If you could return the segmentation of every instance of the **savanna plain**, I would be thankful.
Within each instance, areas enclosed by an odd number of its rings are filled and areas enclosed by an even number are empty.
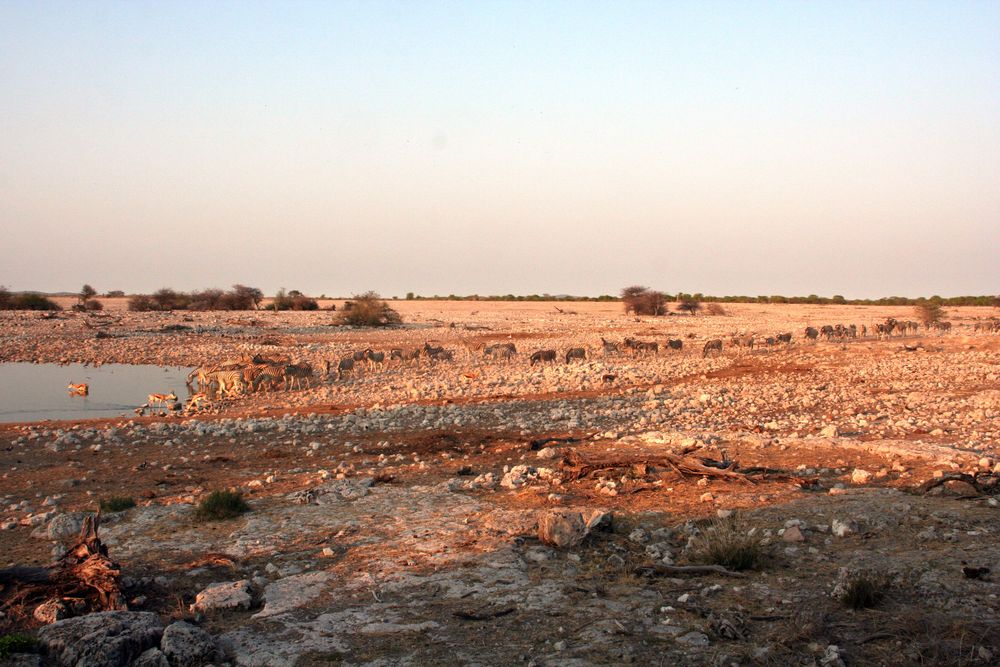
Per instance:
[[[190,396],[136,402],[137,412],[114,418],[0,424],[0,634],[12,639],[0,651],[19,665],[637,665],[1000,665],[1000,562],[997,557],[1000,414],[1000,309],[981,307],[946,308],[946,327],[891,327],[915,319],[912,307],[726,304],[723,313],[637,317],[615,302],[392,301],[404,324],[379,329],[336,326],[333,312],[127,312],[123,300],[105,299],[103,312],[0,313],[0,362],[175,365],[191,369]]]

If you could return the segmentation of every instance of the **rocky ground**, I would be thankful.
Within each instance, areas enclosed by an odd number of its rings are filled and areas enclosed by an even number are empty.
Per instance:
[[[611,304],[544,304],[398,303],[408,327],[380,332],[332,328],[330,313],[237,313],[66,315],[0,314],[0,360],[193,365],[249,352],[286,355],[315,365],[358,349],[440,344],[456,352],[454,363],[385,366],[342,378],[318,378],[312,388],[230,399],[199,415],[0,426],[0,567],[47,564],[60,557],[100,498],[132,496],[137,507],[101,516],[101,537],[120,566],[129,610],[54,620],[73,611],[13,604],[9,588],[0,591],[0,633],[18,631],[38,637],[45,655],[19,656],[20,664],[276,665],[401,664],[1000,665],[997,487],[1000,402],[1000,337],[973,333],[971,324],[996,312],[973,308],[951,309],[952,333],[812,344],[802,341],[803,327],[911,318],[908,308],[730,305],[730,316],[627,319]],[[601,338],[684,339],[686,350],[639,358],[601,354]],[[242,491],[251,511],[225,521],[199,521],[195,507],[213,490]],[[718,561],[711,548],[734,542],[757,559],[744,570],[707,571],[682,569]],[[793,345],[749,352],[728,347],[730,333],[772,334],[794,331]],[[585,362],[531,367],[527,352],[586,346]],[[463,344],[515,341],[520,355],[511,363],[481,360]],[[873,589],[873,606],[855,610],[841,601],[844,590],[861,582]],[[686,472],[672,456],[709,462],[730,475]],[[701,358],[701,345],[716,336],[728,343],[722,356]]]

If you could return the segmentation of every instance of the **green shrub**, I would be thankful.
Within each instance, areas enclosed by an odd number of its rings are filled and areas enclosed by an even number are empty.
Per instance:
[[[227,491],[214,491],[201,501],[195,515],[199,520],[208,521],[224,520],[238,517],[250,509],[239,492]]]
[[[0,659],[4,659],[9,657],[15,653],[33,653],[37,652],[38,646],[37,640],[28,635],[17,633],[12,633],[0,637]]]
[[[99,506],[102,512],[119,512],[134,508],[136,504],[133,498],[126,496],[112,496],[112,497],[100,499]]]

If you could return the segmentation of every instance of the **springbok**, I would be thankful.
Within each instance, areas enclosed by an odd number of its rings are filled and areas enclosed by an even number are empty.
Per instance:
[[[89,385],[85,383],[70,383],[68,386],[68,390],[71,394],[83,396],[87,396],[89,393]]]
[[[171,405],[177,401],[177,396],[172,390],[169,394],[155,393],[148,395],[147,402],[147,406],[151,409],[155,406],[159,405],[165,407]]]

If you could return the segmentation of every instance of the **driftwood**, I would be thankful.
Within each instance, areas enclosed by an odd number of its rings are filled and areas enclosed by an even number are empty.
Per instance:
[[[950,481],[959,481],[967,483],[975,489],[979,495],[983,495],[984,491],[982,487],[974,476],[964,473],[947,473],[940,477],[931,479],[923,483],[916,489],[918,493],[925,494],[931,490]]]
[[[687,575],[700,576],[704,575],[717,574],[738,578],[746,578],[745,574],[740,572],[734,571],[718,565],[697,565],[681,566],[657,564],[639,568],[639,572],[646,572],[654,574],[666,576]]]
[[[641,474],[645,474],[645,468],[652,466],[672,469],[682,477],[690,475],[731,479],[751,484],[754,483],[747,476],[734,470],[735,464],[731,462],[719,462],[700,457],[684,456],[668,453],[664,453],[654,457],[640,459],[580,460],[574,452],[570,452],[562,461],[563,477],[564,481],[575,481],[586,477],[596,472],[613,469],[624,468],[639,470]]]
[[[7,611],[10,607],[33,605],[49,600],[71,599],[84,602],[89,611],[127,610],[127,605],[120,588],[120,566],[109,558],[107,547],[101,543],[98,534],[99,516],[86,515],[79,538],[55,564],[46,568],[17,566],[0,570],[0,610]]]

